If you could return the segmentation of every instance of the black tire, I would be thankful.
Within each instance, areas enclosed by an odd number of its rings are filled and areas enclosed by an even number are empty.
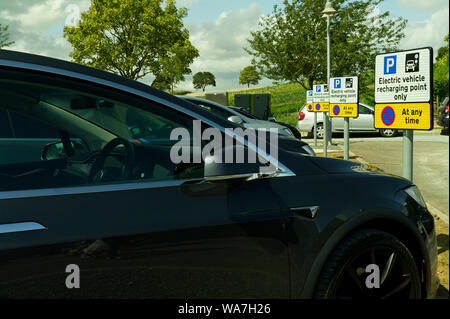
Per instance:
[[[379,131],[381,135],[381,136],[386,137],[394,137],[398,135],[398,131],[393,129],[380,129],[380,131]]]
[[[377,299],[398,298],[419,299],[421,295],[421,285],[419,273],[413,257],[408,249],[402,242],[392,235],[385,232],[373,229],[363,229],[350,235],[341,242],[328,259],[321,273],[316,287],[315,298],[322,299]],[[381,279],[379,288],[368,288],[365,281],[370,273],[366,273],[366,267],[370,264],[378,265]],[[383,272],[388,273],[383,280]]]
[[[323,123],[317,123],[316,129],[317,135],[317,139],[323,139],[324,128],[323,127]],[[314,126],[311,133],[312,137],[314,136]]]

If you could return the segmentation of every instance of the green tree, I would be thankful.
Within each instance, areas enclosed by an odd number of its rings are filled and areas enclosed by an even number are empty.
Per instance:
[[[0,22],[0,49],[8,46],[14,44],[14,41],[9,41],[9,33],[7,32],[9,27],[8,25],[3,26]]]
[[[250,86],[250,84],[254,85],[258,84],[261,79],[261,77],[256,67],[257,66],[246,66],[240,73],[239,80],[239,84],[244,85]]]
[[[209,86],[216,86],[215,76],[210,72],[197,72],[193,77],[193,85],[195,89],[200,89],[204,92],[206,87]]]
[[[446,43],[447,41],[447,45],[442,47],[438,50],[438,54],[437,59],[434,65],[434,70],[433,74],[434,82],[434,95],[442,99],[449,95],[449,36],[448,32],[444,39]]]
[[[171,93],[173,94],[175,85],[185,80],[185,74],[191,74],[192,72],[189,66],[198,55],[198,51],[192,45],[188,40],[183,43],[177,43],[169,52],[168,56],[160,59],[161,70],[156,75],[155,82],[151,85],[164,90],[170,89]]]
[[[449,34],[448,32],[444,39],[445,42],[447,42],[447,45],[442,47],[438,49],[438,54],[436,58],[436,61],[440,61],[447,60],[448,62],[449,56]]]
[[[187,8],[177,8],[174,0],[92,0],[90,8],[81,14],[81,20],[78,27],[66,26],[64,30],[64,35],[74,48],[70,55],[75,62],[110,71],[135,80],[139,79],[148,74],[159,75],[169,63],[167,61],[176,57],[183,60],[184,66],[192,63],[198,52],[189,41],[189,33],[183,24],[183,19],[187,14]]]
[[[157,89],[167,91],[171,89],[171,85],[170,80],[166,75],[161,72],[157,75],[151,84],[151,86]]]
[[[284,0],[282,7],[275,5],[272,14],[262,18],[259,23],[260,29],[251,33],[251,37],[248,39],[249,45],[245,50],[253,56],[252,64],[256,65],[263,75],[276,81],[289,81],[299,83],[306,89],[311,89],[315,82],[326,82],[327,67],[326,62],[327,51],[326,42],[326,20],[322,18],[321,12],[324,8],[324,0]],[[401,18],[394,19],[390,18],[389,12],[377,14],[375,8],[384,0],[335,0],[332,5],[337,11],[331,20],[330,32],[331,50],[331,74],[336,76],[355,75],[360,76],[362,85],[373,83],[373,78],[369,78],[374,68],[375,54],[395,50],[404,35],[403,31],[407,21]]]

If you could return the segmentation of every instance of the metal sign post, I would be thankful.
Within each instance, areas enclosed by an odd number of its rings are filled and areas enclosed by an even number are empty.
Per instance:
[[[403,158],[402,163],[403,177],[413,181],[413,130],[432,130],[434,123],[434,113],[432,101],[433,83],[433,51],[430,47],[397,52],[381,54],[376,56],[375,69],[375,128],[380,129],[386,128],[404,130],[403,143]]]
[[[344,118],[344,160],[349,160],[349,118],[347,117],[348,118]]]
[[[403,177],[404,177],[411,181],[413,180],[413,139],[414,131],[412,130],[405,130],[403,133],[403,152],[402,163]]]
[[[306,92],[306,108],[308,111],[312,111],[313,109],[314,100],[313,99],[313,90],[309,90],[307,91]],[[314,125],[313,129],[314,139],[314,146],[317,146],[317,114],[318,113],[314,112]]]
[[[317,114],[318,113],[314,112],[314,146],[317,146]]]
[[[326,112],[323,112],[323,156],[326,157],[327,157],[328,137],[328,120],[326,114]]]
[[[359,86],[358,77],[354,76],[352,77],[338,77],[329,79],[331,83],[330,94],[330,106],[329,115],[331,118],[336,117],[344,118],[344,159],[349,161],[349,117],[358,118]]]
[[[313,94],[313,112],[323,112],[323,117],[322,121],[323,129],[323,147],[324,157],[327,157],[327,146],[328,142],[327,137],[327,119],[326,114],[329,110],[329,92],[327,84],[321,84],[317,85],[314,85]]]

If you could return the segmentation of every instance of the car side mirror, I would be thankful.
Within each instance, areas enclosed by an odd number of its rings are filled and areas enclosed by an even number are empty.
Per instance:
[[[51,160],[66,157],[66,153],[62,142],[53,142],[55,143],[50,143],[44,146],[43,150],[42,151],[41,158],[44,160]]]
[[[267,120],[272,122],[276,122],[277,121],[275,117],[271,116],[269,116]]]
[[[242,124],[243,122],[242,118],[241,118],[238,116],[234,115],[229,117],[228,118],[229,121],[234,123],[237,124]]]
[[[261,168],[263,165],[258,160],[257,154],[255,154],[255,163],[249,162],[249,155],[246,147],[239,145],[235,145],[232,147],[227,147],[222,150],[221,154],[212,156],[207,156],[204,161],[204,176],[206,181],[247,179],[261,172]],[[232,163],[226,163],[225,159],[227,152],[235,152],[232,154],[233,158]],[[245,163],[238,163],[236,158],[243,158]]]

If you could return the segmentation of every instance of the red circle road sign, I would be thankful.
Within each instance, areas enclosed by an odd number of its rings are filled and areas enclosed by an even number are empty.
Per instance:
[[[382,110],[381,114],[381,118],[384,125],[389,126],[393,124],[395,120],[395,112],[392,107],[388,106],[387,106]]]

